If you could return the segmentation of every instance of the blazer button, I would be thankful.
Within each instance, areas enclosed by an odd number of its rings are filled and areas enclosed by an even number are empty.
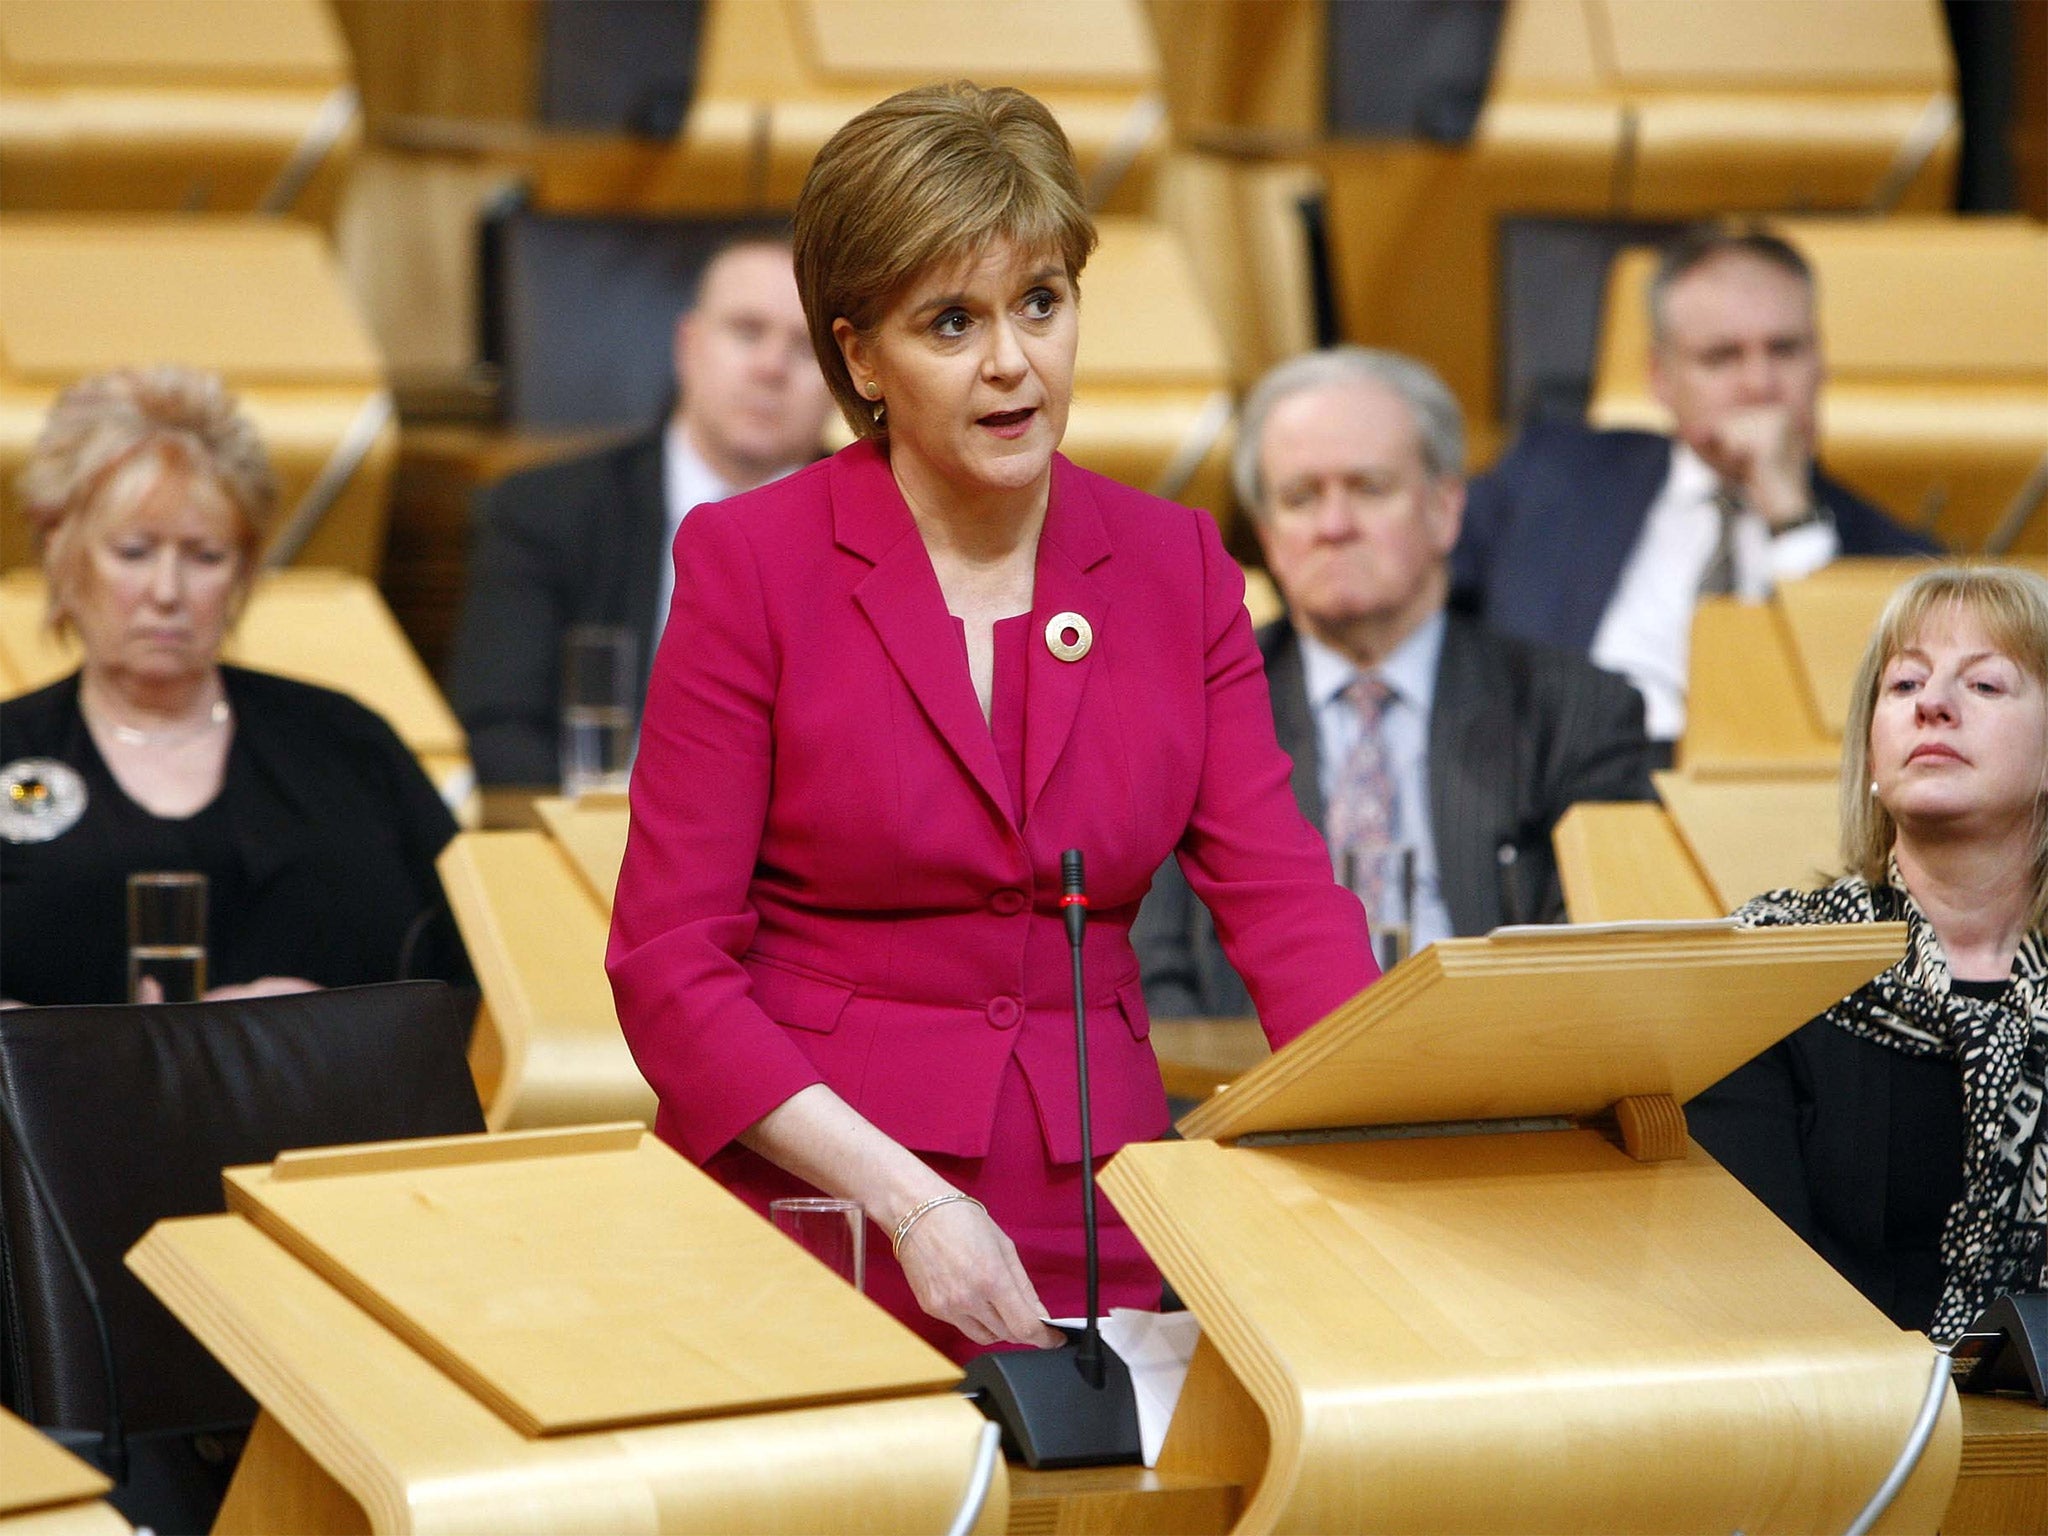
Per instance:
[[[998,915],[1014,915],[1024,910],[1027,903],[1023,892],[1013,888],[1002,888],[994,892],[990,899],[991,910]]]
[[[1007,996],[1001,996],[992,1000],[986,1005],[985,1014],[992,1027],[998,1029],[1008,1029],[1014,1027],[1021,1017],[1022,1009],[1017,999]]]

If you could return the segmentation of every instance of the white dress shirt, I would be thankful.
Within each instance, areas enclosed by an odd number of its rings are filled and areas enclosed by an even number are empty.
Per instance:
[[[1721,513],[1715,499],[1721,481],[1717,475],[1688,445],[1677,443],[1667,478],[1649,513],[1594,637],[1590,658],[1602,668],[1625,675],[1645,698],[1647,735],[1655,741],[1675,741],[1685,729],[1691,619],[1700,584],[1719,541]],[[1839,556],[1840,546],[1835,527],[1825,519],[1773,536],[1760,513],[1744,508],[1732,524],[1736,596],[1751,603],[1767,599],[1776,583],[1810,574]]]
[[[664,629],[672,601],[674,570],[671,551],[675,535],[688,512],[699,505],[725,499],[733,493],[697,454],[681,424],[672,420],[665,431],[663,459],[666,530],[659,565],[659,586],[648,655],[650,662]]]
[[[1445,616],[1439,611],[1399,644],[1374,672],[1391,692],[1380,726],[1395,790],[1393,833],[1402,846],[1413,850],[1415,878],[1411,912],[1368,912],[1373,922],[1409,921],[1411,953],[1451,934],[1451,920],[1441,894],[1430,814],[1428,744],[1435,683],[1445,630]],[[1326,805],[1332,799],[1340,772],[1361,730],[1358,712],[1342,697],[1360,672],[1350,660],[1298,628],[1303,655],[1305,687],[1317,730],[1319,784]]]

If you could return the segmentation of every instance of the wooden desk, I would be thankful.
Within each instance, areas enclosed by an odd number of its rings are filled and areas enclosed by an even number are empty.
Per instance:
[[[0,1532],[7,1536],[126,1536],[130,1529],[126,1521],[99,1499],[112,1486],[105,1476],[5,1410],[0,1410]]]
[[[574,800],[558,797],[544,797],[533,802],[536,814],[593,899],[607,915],[612,911],[614,892],[622,864],[629,827],[629,810],[624,794],[590,794]]]
[[[578,1151],[534,1193],[506,1180],[505,1139],[457,1139],[293,1156],[368,1158],[380,1166],[342,1175],[324,1228],[306,1216],[306,1187],[325,1175],[294,1174],[295,1209],[277,1238],[239,1214],[159,1222],[127,1258],[131,1268],[255,1396],[262,1409],[216,1531],[603,1533],[746,1531],[884,1532],[943,1529],[963,1493],[982,1421],[973,1407],[943,1387],[954,1375],[945,1361],[869,1308],[719,1191],[675,1205],[676,1230],[650,1228],[641,1260],[629,1226],[652,1215],[607,1209],[582,1176],[611,1152]],[[412,1226],[441,1226],[437,1248],[476,1230],[501,1252],[504,1238],[531,1244],[540,1262],[532,1286],[499,1285],[497,1302],[473,1310],[472,1326],[519,1352],[531,1320],[554,1336],[586,1324],[648,1339],[654,1358],[687,1359],[762,1403],[727,1414],[524,1435],[302,1255],[379,1285],[335,1246],[335,1221],[359,1224],[393,1208],[372,1187],[393,1157],[426,1160],[394,1188]],[[881,1334],[900,1342],[904,1360],[858,1367],[875,1380],[856,1400],[781,1407],[786,1387],[817,1381],[801,1350],[767,1359],[759,1347],[737,1361],[719,1350],[733,1335],[721,1306],[746,1314],[768,1301],[750,1331],[783,1312],[863,1319],[860,1359],[873,1363]],[[613,1382],[630,1384],[615,1338],[609,1351],[551,1350],[536,1333],[520,1359],[581,1391]],[[383,1274],[434,1287],[452,1266],[418,1245],[393,1245]],[[1000,1474],[976,1531],[993,1536],[1007,1520],[1006,1486]],[[601,1232],[609,1257],[562,1240],[579,1225]],[[459,1141],[490,1152],[480,1163],[438,1163]],[[734,1264],[730,1292],[705,1291],[715,1260]],[[639,1141],[633,1158],[676,1159]],[[671,1174],[685,1186],[702,1177],[678,1165]],[[673,1387],[673,1370],[641,1386]],[[620,1329],[621,1306],[641,1319]],[[593,1185],[617,1193],[611,1175]]]
[[[1124,1466],[1037,1472],[1014,1463],[1008,1470],[1010,1497],[1007,1536],[1189,1536],[1221,1536],[1235,1524],[1243,1502],[1243,1489],[1231,1479],[1199,1472],[1176,1472]]]
[[[1745,603],[1732,598],[1707,598],[1699,602],[1693,619],[1686,730],[1678,749],[1678,768],[1697,777],[1808,777],[1829,779],[1839,770],[1839,736],[1829,733],[1812,708],[1809,690],[1777,605]]]
[[[623,1039],[603,964],[609,924],[608,903],[601,904],[557,843],[538,831],[460,833],[441,854],[436,866],[482,987],[484,1002],[472,1040],[471,1062],[490,1128],[500,1130],[630,1119],[651,1124],[657,1104]]]
[[[1645,802],[1604,803],[1584,802],[1570,808],[1553,829],[1552,838],[1569,920],[1576,924],[1628,921],[1706,919],[1726,914],[1664,809]]]
[[[1944,1536],[1982,1536],[2048,1532],[2048,1410],[2021,1398],[1962,1395],[1963,1441],[1959,1479],[1941,1527]]]
[[[222,374],[264,443],[280,491],[272,538],[281,536],[316,485],[334,495],[291,563],[375,574],[382,558],[398,436],[378,345],[360,317],[324,232],[306,223],[262,217],[59,217],[8,212],[0,229],[0,568],[33,564],[28,525],[15,508],[12,484],[59,389],[83,377],[141,361],[176,361]],[[83,4],[0,6],[0,24],[60,7],[106,36],[117,37],[150,14],[175,31],[201,12],[263,18],[297,9],[328,24],[319,5],[129,4],[116,8],[89,0]],[[21,121],[6,98],[7,41],[0,41],[0,184],[10,175],[5,140]]]
[[[1725,914],[1762,891],[1788,887],[1817,888],[1839,873],[1838,786],[1830,779],[1700,779],[1678,773],[1659,773],[1653,779],[1679,841],[1709,885],[1715,906]]]
[[[1271,1055],[1268,1044],[1256,1018],[1187,1018],[1153,1019],[1151,1026],[1151,1040],[1167,1093],[1173,1097],[1200,1101]]]

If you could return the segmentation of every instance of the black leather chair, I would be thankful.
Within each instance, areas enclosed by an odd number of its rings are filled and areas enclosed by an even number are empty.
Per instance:
[[[692,300],[704,267],[723,245],[739,239],[788,239],[788,220],[780,217],[588,215],[532,211],[513,198],[488,210],[479,228],[479,340],[483,359],[498,370],[504,424],[534,430],[642,430],[666,417],[674,405],[673,333],[677,317]]]
[[[123,1256],[159,1218],[223,1211],[222,1167],[268,1161],[285,1149],[485,1130],[465,1056],[466,1030],[442,982],[406,982],[267,998],[182,1005],[47,1007],[0,1012],[0,1397],[13,1410],[118,1478],[111,1500],[129,1519],[166,1533],[209,1528],[254,1409],[253,1401],[123,1265]]]

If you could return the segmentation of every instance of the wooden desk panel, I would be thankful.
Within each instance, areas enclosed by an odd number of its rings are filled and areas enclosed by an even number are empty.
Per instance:
[[[1788,635],[1773,606],[1710,597],[1699,602],[1693,620],[1686,731],[1678,750],[1678,767],[1698,777],[1787,776],[1831,777],[1839,768],[1839,737],[1825,730],[1808,703],[1808,692]]]
[[[1930,567],[1931,561],[1849,558],[1835,562],[1808,578],[1780,586],[1775,598],[1815,715],[1834,738],[1840,740],[1846,727],[1856,669],[1883,610],[1895,591],[1913,576]],[[2018,557],[2001,562],[2048,575],[2048,558]]]
[[[1922,1398],[1935,1357],[1927,1341],[1895,1329],[1700,1151],[1674,1162],[1636,1163],[1591,1131],[1248,1149],[1197,1141],[1127,1146],[1106,1171],[1106,1188],[1190,1306],[1271,1431],[1271,1456],[1238,1530],[1805,1530],[1839,1528],[1881,1482]],[[1958,1459],[1959,1417],[1952,1396],[1927,1453],[1886,1528],[1931,1529],[1950,1494]]]
[[[1265,1060],[1272,1052],[1256,1018],[1187,1018],[1153,1018],[1150,1037],[1168,1095],[1199,1101],[1207,1099],[1215,1090]]]
[[[107,1477],[4,1409],[0,1409],[0,1529],[11,1533],[29,1528],[15,1522],[30,1513],[55,1511],[62,1507],[96,1500],[112,1486]],[[127,1526],[116,1519],[109,1529],[125,1532]],[[90,1506],[111,1517],[112,1512],[97,1504]]]
[[[630,817],[625,795],[592,794],[573,800],[556,796],[540,797],[533,802],[534,811],[600,909],[609,916],[625,849]]]
[[[1681,1104],[1898,960],[1906,945],[1904,924],[1844,924],[1754,931],[1716,925],[1599,933],[1563,926],[1441,940],[1400,965],[1179,1122],[1183,1136],[1231,1139],[1261,1133],[1542,1116],[1593,1117],[1629,1097],[1668,1095]]]
[[[957,1367],[817,1263],[684,1158],[637,1125],[451,1138],[284,1154],[272,1165],[227,1169],[228,1203],[526,1435],[543,1436],[944,1390],[960,1379]],[[794,1318],[833,1343],[829,1350],[808,1348]]]
[[[1673,772],[1654,775],[1659,795],[1684,848],[1712,888],[1714,905],[1728,913],[1754,895],[1784,887],[1816,887],[1828,883],[1840,869],[1838,814],[1839,789],[1831,779],[1700,779]]]
[[[1552,838],[1569,920],[1577,924],[1629,921],[1679,921],[1720,917],[1726,911],[1685,845],[1669,815],[1656,804],[1583,802],[1570,808],[1553,829]]]
[[[624,1042],[603,965],[609,918],[556,844],[539,831],[458,834],[437,860],[443,886],[482,986],[488,1018],[481,1018],[471,1052],[490,1128],[500,1130],[632,1119],[651,1124],[657,1103]]]
[[[276,1532],[280,1510],[300,1513],[287,1527],[306,1532],[360,1530],[458,1536],[635,1536],[732,1531],[886,1533],[944,1529],[962,1493],[982,1418],[964,1399],[945,1394],[535,1439],[520,1434],[275,1242],[238,1216],[162,1221],[129,1253],[128,1265],[254,1395],[264,1410],[228,1498],[247,1532]],[[976,1533],[994,1536],[1007,1520],[1007,1485],[1000,1473]]]

